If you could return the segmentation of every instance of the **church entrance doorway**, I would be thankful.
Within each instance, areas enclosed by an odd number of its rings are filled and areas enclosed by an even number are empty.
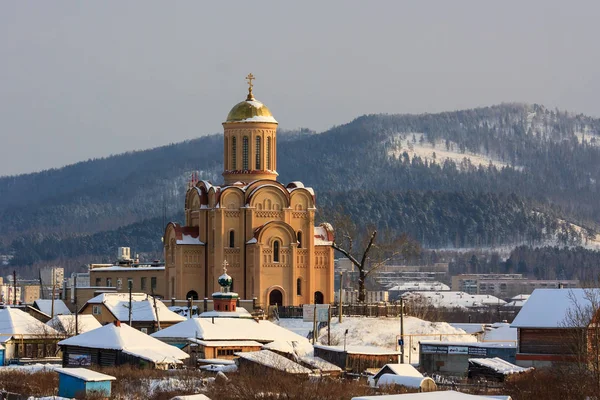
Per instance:
[[[283,295],[281,291],[277,289],[274,289],[270,292],[269,297],[269,305],[274,305],[281,306],[283,302]]]
[[[192,290],[186,294],[186,299],[198,300],[198,293],[196,291]]]
[[[317,304],[323,304],[324,302],[324,296],[322,292],[318,291],[316,291],[314,295],[314,303]]]

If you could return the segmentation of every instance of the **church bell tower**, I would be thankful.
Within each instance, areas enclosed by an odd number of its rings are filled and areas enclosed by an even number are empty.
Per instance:
[[[232,184],[238,181],[247,183],[261,179],[276,180],[278,175],[276,171],[276,130],[278,124],[267,107],[262,103],[254,98],[253,91],[253,84],[254,76],[250,74],[246,77],[249,86],[246,100],[235,105],[228,114],[227,119],[223,124],[224,130],[224,170],[223,175],[225,184]]]

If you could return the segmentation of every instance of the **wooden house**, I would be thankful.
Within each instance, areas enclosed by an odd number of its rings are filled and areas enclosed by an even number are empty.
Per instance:
[[[380,368],[391,363],[397,363],[400,353],[399,351],[369,346],[347,346],[344,350],[344,346],[336,346],[314,345],[314,355],[323,359],[341,368],[347,372],[360,374],[369,368]]]
[[[0,311],[0,342],[5,346],[4,364],[12,363],[33,362],[51,362],[57,355],[57,343],[63,336],[53,328],[46,325],[27,313],[18,309],[7,307]]]
[[[248,370],[256,375],[260,374],[263,375],[266,373],[279,373],[290,374],[298,376],[307,376],[313,371],[278,354],[268,350],[261,350],[254,352],[244,352],[234,354],[238,357],[236,361],[239,371]]]
[[[115,321],[115,322],[82,334],[64,340],[58,343],[62,351],[62,359],[63,367],[95,366],[109,366],[130,365],[160,369],[167,369],[182,363],[190,356],[178,348],[164,343],[125,324]]]
[[[186,320],[186,318],[171,311],[165,306],[163,302],[149,295],[142,293],[133,293],[131,297],[131,326],[145,333],[149,334],[157,331],[159,325],[163,329]],[[87,301],[88,302],[80,309],[80,314],[87,315],[93,315],[102,325],[112,323],[117,320],[123,323],[128,323],[130,315],[130,298],[128,293],[103,293]]]
[[[511,327],[517,328],[517,334],[518,348],[516,356],[516,365],[527,367],[533,366],[538,367],[548,366],[558,362],[574,362],[588,358],[592,354],[591,349],[598,345],[600,330],[595,322],[599,320],[599,310],[594,308],[594,297],[600,297],[600,289],[536,289],[529,298],[511,325]]]

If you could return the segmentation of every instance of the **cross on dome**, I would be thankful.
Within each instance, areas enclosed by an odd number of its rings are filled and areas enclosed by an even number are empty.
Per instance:
[[[254,99],[252,91],[253,87],[253,85],[252,81],[256,79],[252,73],[249,73],[245,79],[248,81],[249,88],[248,91],[249,92],[248,95],[247,100],[252,100]]]

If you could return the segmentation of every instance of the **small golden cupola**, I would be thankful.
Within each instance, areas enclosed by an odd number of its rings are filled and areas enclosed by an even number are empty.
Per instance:
[[[266,105],[254,98],[252,81],[256,78],[250,73],[246,78],[248,82],[248,94],[246,100],[235,105],[228,114],[227,119],[223,124],[224,128],[224,175],[225,184],[231,184],[239,181],[247,183],[259,179],[265,179],[276,180],[277,176],[276,167],[276,134],[277,122]]]

